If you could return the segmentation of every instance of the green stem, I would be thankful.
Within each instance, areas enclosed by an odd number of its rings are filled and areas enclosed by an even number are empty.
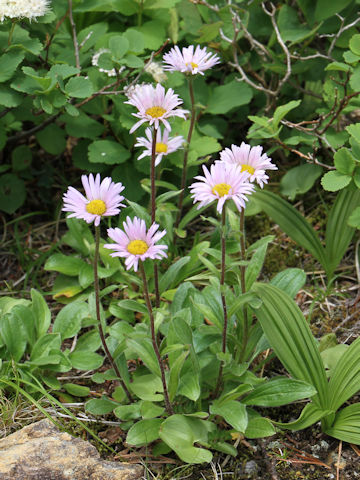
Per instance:
[[[187,143],[186,147],[184,151],[183,164],[182,176],[181,181],[181,191],[179,196],[178,207],[178,211],[176,220],[175,224],[175,228],[177,228],[180,222],[182,213],[183,203],[185,191],[187,175],[187,164],[191,140],[195,123],[196,117],[195,101],[194,94],[192,74],[188,78],[189,91],[191,102],[191,114],[189,130],[188,129]],[[174,243],[176,243],[176,235],[175,237]]]
[[[12,19],[12,23],[11,28],[9,32],[8,41],[8,46],[12,45],[11,44],[13,34],[16,23],[16,19]]]
[[[127,396],[129,401],[132,402],[133,400],[131,395],[122,378],[119,370],[107,346],[104,333],[102,326],[100,312],[100,292],[99,288],[98,265],[99,256],[100,234],[100,227],[95,225],[95,243],[94,266],[94,282],[95,292],[96,314],[101,341],[105,352],[108,359],[118,378],[121,385]]]
[[[220,278],[221,296],[222,303],[223,307],[224,321],[222,336],[222,353],[226,353],[227,336],[228,320],[226,301],[225,295],[223,289],[225,282],[225,270],[226,264],[225,260],[226,250],[225,225],[226,219],[226,208],[224,204],[222,212],[221,227],[221,274]],[[219,393],[221,385],[222,379],[223,365],[223,361],[220,367],[216,386],[214,396],[217,397]]]
[[[169,397],[166,382],[163,362],[162,362],[156,339],[155,326],[154,316],[150,299],[147,281],[143,264],[140,260],[139,265],[143,283],[144,296],[149,314],[150,322],[151,335],[154,351],[156,355],[160,370],[161,378],[163,387],[165,404],[166,410],[169,415],[171,415],[174,413]]]
[[[150,172],[151,180],[151,222],[154,223],[156,215],[156,169],[155,165],[156,157],[156,148],[157,130],[155,127],[153,130],[152,146],[151,167],[151,174]],[[158,309],[160,305],[159,283],[158,278],[158,266],[154,261],[154,274],[155,296],[155,304]]]

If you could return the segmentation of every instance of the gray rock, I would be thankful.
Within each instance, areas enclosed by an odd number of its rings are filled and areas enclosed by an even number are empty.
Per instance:
[[[252,476],[256,474],[258,470],[258,466],[256,462],[253,460],[246,462],[244,470],[245,470],[245,474],[250,475]]]
[[[103,461],[94,446],[84,440],[73,437],[67,433],[61,432],[49,420],[45,419],[30,425],[0,440],[0,480],[140,480],[143,474],[143,466],[135,465],[107,461]]]

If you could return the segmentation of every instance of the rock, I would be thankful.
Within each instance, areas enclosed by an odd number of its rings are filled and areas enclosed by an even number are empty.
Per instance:
[[[141,480],[143,473],[143,466],[135,465],[107,461],[103,461],[94,446],[84,440],[73,437],[67,433],[61,432],[49,420],[45,419],[30,425],[0,440],[0,480]]]
[[[253,476],[257,473],[258,469],[258,466],[256,462],[252,460],[245,463],[245,474],[252,476]]]

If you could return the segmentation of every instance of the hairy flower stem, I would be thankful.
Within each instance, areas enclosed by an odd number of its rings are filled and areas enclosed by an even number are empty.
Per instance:
[[[149,315],[150,321],[151,335],[153,347],[156,355],[160,370],[163,387],[165,404],[166,410],[169,415],[171,415],[174,413],[169,397],[166,382],[163,362],[162,362],[156,339],[155,326],[154,317],[151,303],[149,295],[148,285],[144,268],[143,264],[140,260],[139,266],[142,278],[143,284],[144,295]]]
[[[16,19],[12,19],[12,24],[9,32],[8,39],[8,46],[12,45],[11,44],[13,34],[16,23]]]
[[[225,294],[223,288],[225,284],[225,264],[226,244],[225,231],[226,211],[226,207],[224,206],[222,211],[221,228],[221,274],[220,278],[221,296],[223,307],[224,319],[224,323],[222,337],[222,353],[226,354],[226,346],[228,321],[226,301]],[[222,379],[223,365],[223,361],[220,367],[214,396],[217,397],[220,390]]]
[[[156,157],[156,148],[157,130],[155,127],[153,130],[152,146],[151,167],[151,222],[154,223],[156,215],[156,186],[155,182],[156,178],[156,169],[155,165]],[[160,306],[160,298],[158,276],[158,268],[156,263],[154,261],[154,274],[155,296],[155,304],[157,308]]]
[[[247,315],[247,308],[246,304],[243,308],[243,328],[242,345],[239,360],[244,361],[245,354],[248,340],[249,331],[249,327]],[[245,234],[245,211],[242,207],[240,214],[240,253],[241,261],[245,261],[246,257]],[[246,278],[245,280],[246,266],[241,264],[240,269],[240,281],[242,294],[246,294]]]
[[[100,227],[95,225],[95,243],[94,266],[94,282],[95,292],[96,314],[97,319],[98,323],[99,332],[103,348],[110,363],[115,372],[124,391],[129,401],[132,402],[133,400],[131,395],[122,378],[119,370],[107,346],[104,333],[102,326],[100,314],[100,303],[98,269],[99,252],[100,236]]]
[[[192,74],[188,78],[189,91],[191,102],[191,115],[190,124],[187,137],[187,143],[186,147],[184,151],[183,164],[182,176],[181,181],[181,191],[179,196],[178,207],[178,211],[176,220],[175,224],[175,228],[177,228],[180,222],[182,213],[183,203],[186,184],[187,174],[187,164],[190,145],[196,118],[195,100],[194,97],[193,83]],[[174,240],[176,244],[176,235]]]

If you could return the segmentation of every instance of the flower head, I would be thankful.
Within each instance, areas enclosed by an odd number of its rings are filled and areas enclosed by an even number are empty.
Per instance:
[[[155,81],[161,83],[161,82],[165,82],[168,78],[166,74],[165,74],[161,64],[157,62],[153,61],[149,63],[144,67],[144,70],[152,76]]]
[[[205,176],[198,176],[194,178],[201,181],[193,183],[190,187],[191,192],[194,203],[200,201],[198,209],[217,200],[217,210],[220,214],[227,199],[232,199],[239,211],[246,206],[244,202],[248,200],[247,195],[251,194],[254,190],[254,186],[248,182],[249,174],[246,172],[241,172],[239,168],[235,165],[228,165],[222,162],[217,162],[210,167],[210,173],[204,164],[203,169]]]
[[[4,17],[13,18],[28,18],[31,22],[31,20],[42,16],[46,14],[49,8],[49,0],[2,0],[0,3],[0,21],[4,21]]]
[[[105,244],[103,247],[115,251],[109,255],[113,257],[121,257],[126,258],[125,263],[127,271],[132,267],[137,271],[139,260],[144,261],[148,258],[155,259],[160,259],[167,256],[165,251],[168,247],[164,244],[156,245],[156,243],[166,234],[166,230],[157,232],[159,225],[154,222],[146,232],[146,226],[145,221],[136,217],[133,218],[127,217],[125,222],[123,222],[124,231],[119,228],[111,228],[107,230],[108,236],[117,243]]]
[[[249,181],[252,182],[256,181],[262,189],[263,188],[263,184],[268,182],[268,177],[265,173],[266,170],[277,170],[277,167],[271,163],[271,159],[267,157],[267,155],[262,153],[263,148],[260,146],[251,147],[251,146],[242,142],[240,146],[232,145],[231,149],[227,148],[220,153],[221,160],[229,164],[235,164],[241,167],[241,171],[246,171],[250,174]]]
[[[157,131],[156,146],[156,154],[155,167],[162,161],[162,157],[174,152],[180,148],[183,144],[185,140],[182,136],[169,137],[169,132],[165,129],[162,134],[160,127]],[[138,160],[146,156],[152,156],[152,131],[150,128],[146,128],[145,133],[147,138],[143,137],[136,137],[137,143],[134,145],[137,147],[145,147],[145,149],[138,158]]]
[[[175,107],[184,103],[170,87],[165,93],[165,88],[159,83],[154,87],[150,84],[145,85],[140,88],[134,89],[129,95],[129,99],[126,103],[133,105],[138,109],[138,113],[133,113],[132,115],[140,119],[131,129],[130,133],[136,130],[143,123],[148,122],[157,129],[161,121],[164,124],[165,128],[170,131],[171,127],[167,119],[176,116],[186,119],[185,115],[189,111]]]
[[[189,45],[191,46],[182,48],[182,52],[177,45],[162,57],[165,63],[164,70],[173,71],[178,71],[194,75],[200,73],[198,74],[204,75],[204,71],[209,69],[220,62],[219,57],[215,54],[210,53],[212,52],[207,52],[206,47],[202,48],[198,45],[194,52],[194,45]]]
[[[94,222],[95,226],[99,225],[102,216],[112,216],[118,214],[120,211],[119,207],[126,207],[121,202],[125,198],[119,194],[126,188],[120,183],[114,183],[110,177],[105,178],[100,183],[100,174],[96,174],[95,180],[91,173],[88,177],[83,174],[81,178],[86,196],[82,195],[78,190],[70,186],[67,191],[63,196],[64,206],[62,210],[68,212],[72,212],[69,216],[69,218],[73,217],[83,219],[88,223]]]

